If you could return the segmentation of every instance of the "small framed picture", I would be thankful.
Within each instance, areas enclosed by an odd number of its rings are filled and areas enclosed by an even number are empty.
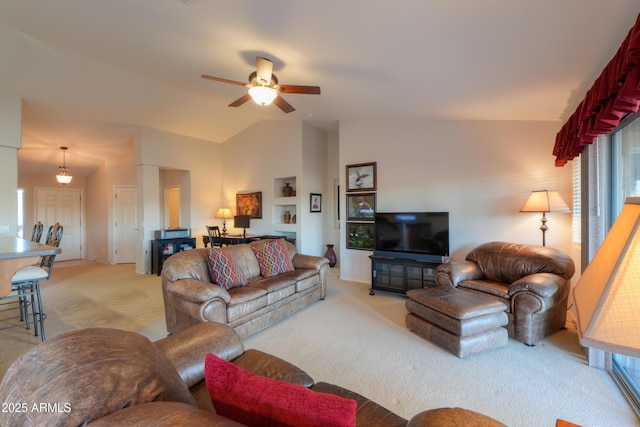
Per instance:
[[[348,165],[346,166],[347,192],[364,191],[376,191],[376,162],[372,162],[370,163],[365,163]]]
[[[360,193],[356,194],[346,194],[347,202],[346,204],[347,214],[346,220],[357,220],[361,221],[366,220],[374,220],[374,217],[376,205],[376,193]]]
[[[374,223],[366,223],[346,222],[346,249],[369,250],[374,250]]]
[[[311,193],[310,196],[310,212],[321,212],[322,199],[322,195],[317,193]]]

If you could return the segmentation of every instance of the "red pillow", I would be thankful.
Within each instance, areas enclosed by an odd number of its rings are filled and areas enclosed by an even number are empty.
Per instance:
[[[255,375],[212,354],[207,354],[205,358],[205,378],[207,387],[217,414],[244,424],[252,426],[294,427],[299,426],[311,427],[342,426],[355,427],[357,401],[329,394],[315,392],[303,386]]]

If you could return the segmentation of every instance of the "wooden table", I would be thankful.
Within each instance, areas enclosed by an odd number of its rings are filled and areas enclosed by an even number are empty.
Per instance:
[[[33,242],[29,240],[13,237],[0,237],[0,297],[7,295],[11,292],[11,284],[12,278],[16,271],[25,266],[37,263],[42,256],[59,254],[61,251],[60,247],[51,246]]]
[[[234,245],[244,243],[248,243],[254,240],[257,240],[263,237],[262,236],[248,235],[244,236],[240,234],[233,235],[231,234],[227,234],[225,235],[221,235],[221,241],[223,245]],[[209,244],[209,235],[202,235],[202,240],[205,247]]]
[[[221,236],[221,243],[224,245],[233,245],[245,243],[249,243],[256,240],[269,239],[285,239],[285,236],[275,235],[258,235],[248,234],[244,236],[240,234],[226,234]],[[209,235],[202,235],[202,240],[205,248],[209,243]]]

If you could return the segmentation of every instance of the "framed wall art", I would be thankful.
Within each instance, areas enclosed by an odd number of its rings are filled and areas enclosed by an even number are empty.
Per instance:
[[[236,193],[236,201],[237,215],[249,215],[251,218],[260,219],[262,218],[262,192],[254,192],[250,193]]]
[[[366,223],[346,222],[346,249],[370,250],[374,250],[374,223]]]
[[[346,170],[347,192],[364,191],[376,191],[376,162],[372,162],[370,163],[366,163],[346,165]]]
[[[346,219],[347,221],[352,220],[362,221],[367,220],[373,221],[376,207],[376,193],[359,193],[355,194],[346,194],[346,208],[347,212]]]
[[[321,212],[322,196],[321,194],[315,193],[311,193],[310,196],[310,212]]]

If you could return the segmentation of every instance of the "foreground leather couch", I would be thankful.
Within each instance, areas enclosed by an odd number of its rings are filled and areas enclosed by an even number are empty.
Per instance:
[[[507,328],[509,336],[528,345],[533,345],[541,339],[556,331],[565,327],[570,280],[575,271],[574,261],[564,252],[550,247],[502,242],[490,242],[481,245],[469,252],[464,261],[458,261],[442,264],[437,267],[436,281],[439,286],[450,286],[492,297],[506,303],[509,322]]]
[[[328,258],[299,254],[295,246],[283,239],[279,240],[283,245],[294,269],[272,277],[265,277],[261,273],[261,266],[253,249],[259,245],[271,244],[277,240],[267,239],[249,243],[229,246],[220,250],[230,255],[248,282],[246,286],[227,289],[212,283],[207,250],[202,248],[177,253],[168,258],[164,263],[162,271],[162,284],[167,330],[172,334],[201,322],[217,322],[232,326],[244,339],[297,311],[326,296],[326,283],[330,268]]]
[[[216,414],[204,381],[205,354],[211,353],[255,374],[309,387],[313,390],[356,400],[356,425],[365,427],[386,426],[504,426],[498,422],[481,414],[460,408],[442,408],[425,411],[413,417],[409,422],[364,397],[336,385],[315,382],[305,372],[281,359],[256,350],[245,350],[238,334],[225,325],[207,321],[154,343],[137,333],[113,329],[96,328],[79,330],[60,335],[31,349],[11,365],[0,384],[0,394],[3,398],[0,424],[4,427],[31,426],[124,426],[135,427],[172,426],[238,426],[243,425]]]

